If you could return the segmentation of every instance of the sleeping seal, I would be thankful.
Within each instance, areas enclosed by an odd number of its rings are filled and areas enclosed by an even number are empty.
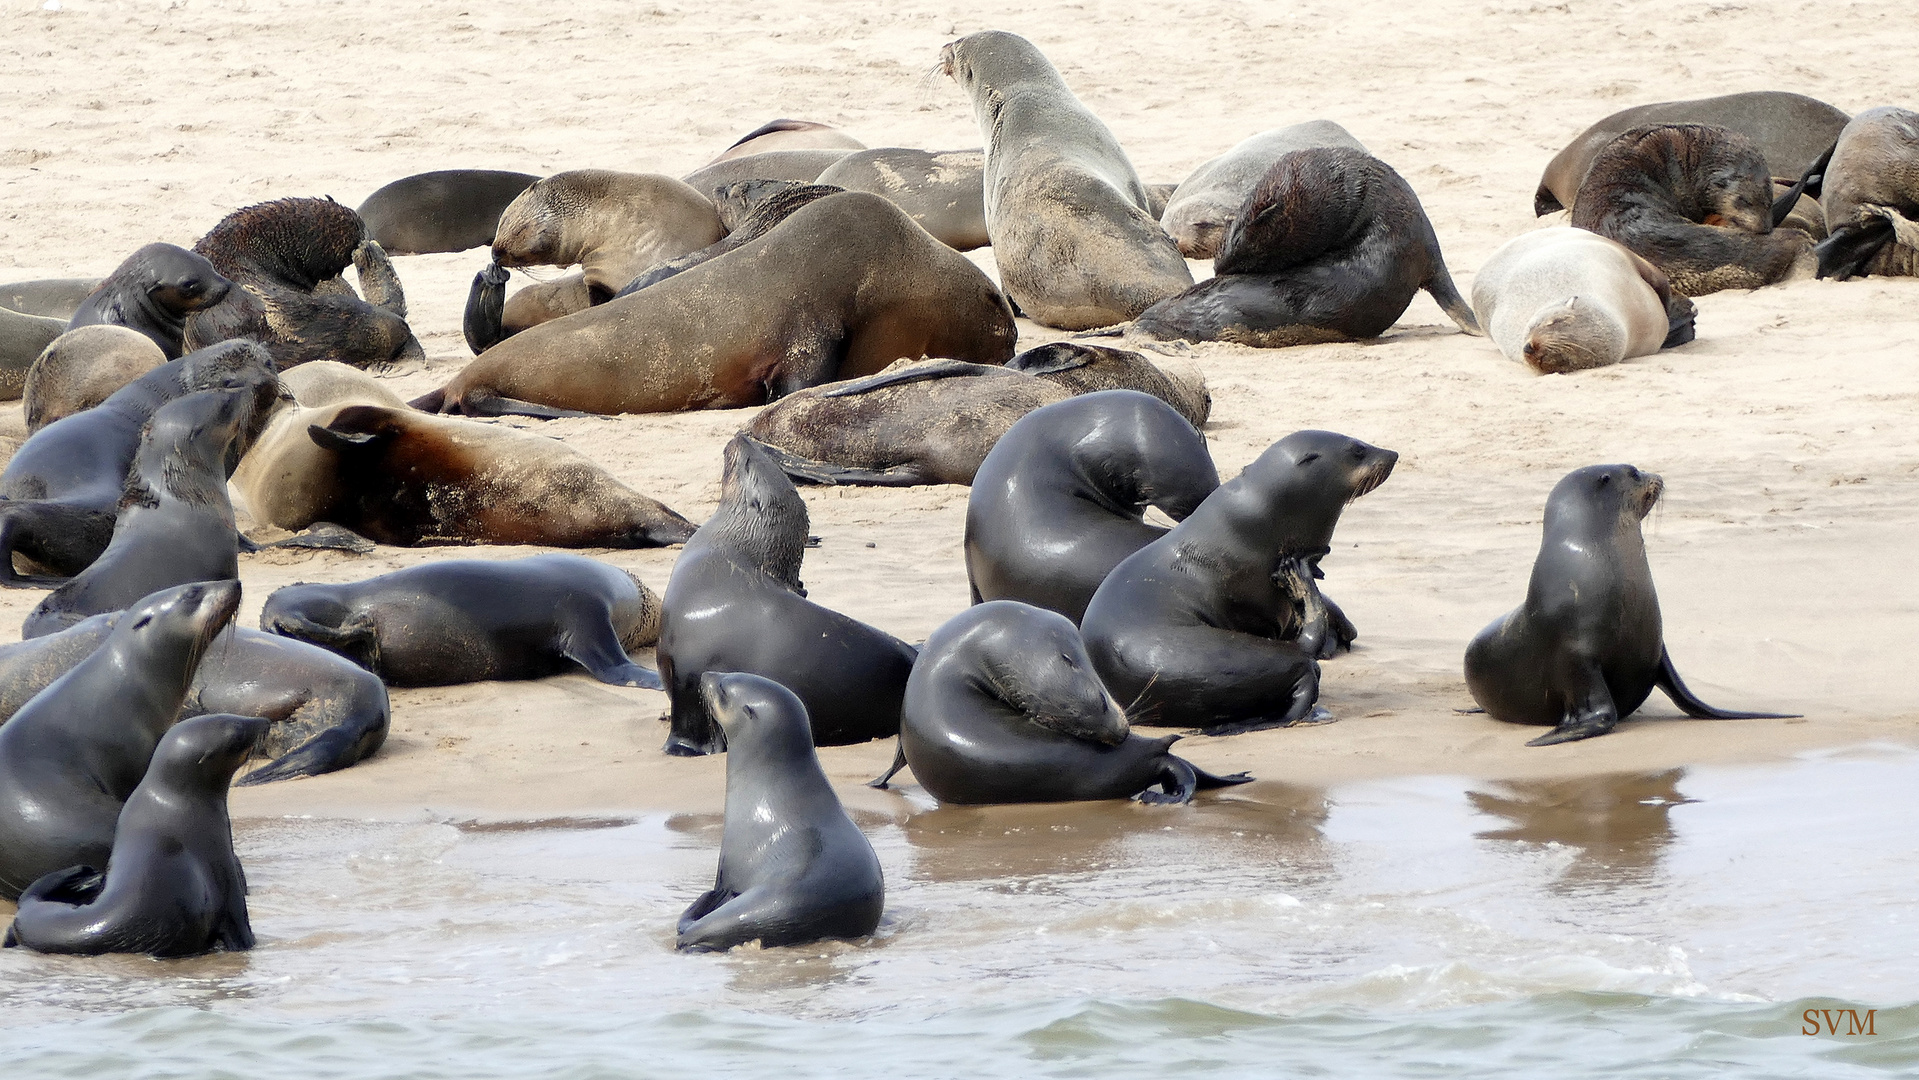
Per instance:
[[[1479,322],[1506,358],[1523,362],[1542,373],[1562,373],[1604,366],[1692,341],[1696,308],[1688,298],[1673,292],[1664,273],[1619,243],[1583,229],[1549,228],[1529,232],[1505,244],[1480,268],[1473,281],[1473,306]]]
[[[776,150],[799,150],[822,149],[857,150],[864,148],[863,143],[837,128],[815,122],[783,118],[770,121],[747,133],[707,164],[712,164]]]

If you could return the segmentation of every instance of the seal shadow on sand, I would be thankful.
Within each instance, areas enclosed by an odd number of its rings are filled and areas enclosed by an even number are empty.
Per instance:
[[[1476,838],[1540,845],[1558,844],[1572,851],[1572,861],[1552,882],[1553,891],[1574,893],[1647,884],[1658,875],[1662,858],[1677,836],[1669,817],[1672,807],[1695,802],[1678,790],[1686,769],[1676,768],[1656,773],[1624,773],[1546,780],[1499,781],[1465,794],[1477,812],[1509,823],[1506,827],[1476,832]]]

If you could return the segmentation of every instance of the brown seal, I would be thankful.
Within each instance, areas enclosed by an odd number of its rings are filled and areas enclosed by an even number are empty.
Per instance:
[[[865,144],[836,128],[815,122],[782,118],[762,125],[738,139],[708,164],[713,164],[777,150],[861,150]]]
[[[625,296],[738,248],[768,232],[802,206],[843,189],[826,185],[793,184],[781,181],[751,181],[730,186],[720,190],[721,205],[741,205],[752,199],[749,207],[724,238],[705,248],[655,265],[629,282],[617,295]],[[741,188],[752,188],[752,195],[735,191]]]
[[[1919,273],[1919,181],[1919,111],[1884,106],[1860,113],[1842,132],[1823,176],[1822,210],[1832,235],[1818,246],[1819,276],[1844,279],[1856,275],[1911,276]]]
[[[984,212],[984,151],[979,149],[937,152],[896,147],[856,151],[837,162],[818,176],[816,183],[878,194],[895,203],[935,238],[959,251],[971,250],[991,244]]]
[[[27,429],[30,434],[63,417],[92,408],[132,381],[169,361],[165,354],[149,337],[124,326],[105,324],[72,329],[55,339],[29,369],[23,393]]]
[[[502,211],[538,177],[529,174],[496,170],[441,170],[404,177],[375,190],[357,209],[370,237],[392,255],[407,255],[461,251],[493,243]]]
[[[854,151],[843,149],[805,149],[775,150],[718,161],[687,174],[682,180],[704,196],[711,197],[721,188],[734,183],[758,179],[781,180],[811,184],[827,169]]]

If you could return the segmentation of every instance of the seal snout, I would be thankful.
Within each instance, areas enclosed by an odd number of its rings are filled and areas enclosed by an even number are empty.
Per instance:
[[[1399,457],[1397,452],[1377,447],[1355,440],[1353,451],[1358,467],[1354,478],[1353,493],[1348,501],[1355,501],[1381,486],[1391,476]]]

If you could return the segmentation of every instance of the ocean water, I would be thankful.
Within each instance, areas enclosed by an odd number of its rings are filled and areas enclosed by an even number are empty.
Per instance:
[[[179,962],[0,952],[0,1066],[6,1077],[395,1078],[781,1076],[963,1077],[1183,1075],[1270,1077],[1845,1077],[1919,1075],[1919,840],[1913,839],[1919,753],[1870,747],[1779,764],[1532,783],[1420,778],[1312,790],[1258,781],[1180,809],[1113,804],[975,809],[925,807],[900,819],[863,820],[888,873],[888,915],[878,935],[860,943],[689,956],[672,951],[676,915],[712,881],[721,821],[701,814],[502,823],[248,820],[235,824],[259,948]]]

